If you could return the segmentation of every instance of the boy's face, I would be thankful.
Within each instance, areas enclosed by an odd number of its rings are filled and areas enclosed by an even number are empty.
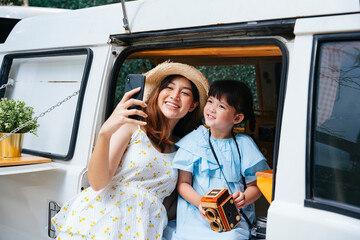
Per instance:
[[[217,130],[226,132],[230,132],[234,124],[238,124],[242,121],[244,116],[240,113],[236,113],[235,107],[230,106],[227,102],[225,97],[222,97],[220,100],[214,97],[210,96],[208,99],[206,104],[204,108],[204,116],[206,125],[210,127],[213,130]]]

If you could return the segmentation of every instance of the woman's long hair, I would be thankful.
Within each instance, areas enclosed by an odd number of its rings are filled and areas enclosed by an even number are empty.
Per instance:
[[[147,118],[142,120],[147,122],[147,125],[145,125],[146,132],[148,136],[154,143],[158,145],[162,152],[164,151],[166,146],[170,146],[174,144],[170,139],[171,135],[173,134],[180,138],[187,134],[196,127],[199,123],[195,122],[195,114],[198,110],[199,106],[193,111],[188,113],[181,119],[179,120],[172,133],[169,127],[169,120],[163,115],[158,106],[158,97],[160,92],[167,87],[170,82],[174,79],[178,77],[184,77],[180,75],[169,75],[161,82],[160,86],[153,91],[150,96],[147,103],[147,107],[145,110],[148,116]],[[198,90],[195,85],[189,80],[191,84],[191,89],[193,96],[193,102],[199,102],[199,94]]]

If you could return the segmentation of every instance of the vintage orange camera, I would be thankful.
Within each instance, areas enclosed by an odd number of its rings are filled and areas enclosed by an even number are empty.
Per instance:
[[[205,211],[205,214],[212,230],[217,231],[215,232],[229,231],[235,228],[241,221],[241,217],[239,212],[234,202],[232,195],[228,193],[228,189],[217,188],[213,188],[201,198],[201,204]]]

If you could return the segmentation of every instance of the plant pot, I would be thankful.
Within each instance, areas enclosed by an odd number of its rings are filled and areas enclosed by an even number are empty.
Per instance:
[[[11,135],[4,140],[0,141],[0,156],[3,157],[20,157],[21,155],[22,150],[23,140],[24,133],[16,133]],[[1,138],[7,134],[8,133],[0,133],[0,138]]]

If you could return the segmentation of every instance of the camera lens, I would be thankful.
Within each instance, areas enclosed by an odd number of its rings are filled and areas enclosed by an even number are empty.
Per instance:
[[[212,222],[211,221],[210,226],[212,230],[217,232],[221,232],[223,228],[221,224],[221,223],[216,222],[220,220],[216,219],[214,219],[216,220]]]
[[[206,208],[205,215],[209,221],[215,221],[215,220],[217,216],[216,211],[214,209],[208,208],[207,210]]]

